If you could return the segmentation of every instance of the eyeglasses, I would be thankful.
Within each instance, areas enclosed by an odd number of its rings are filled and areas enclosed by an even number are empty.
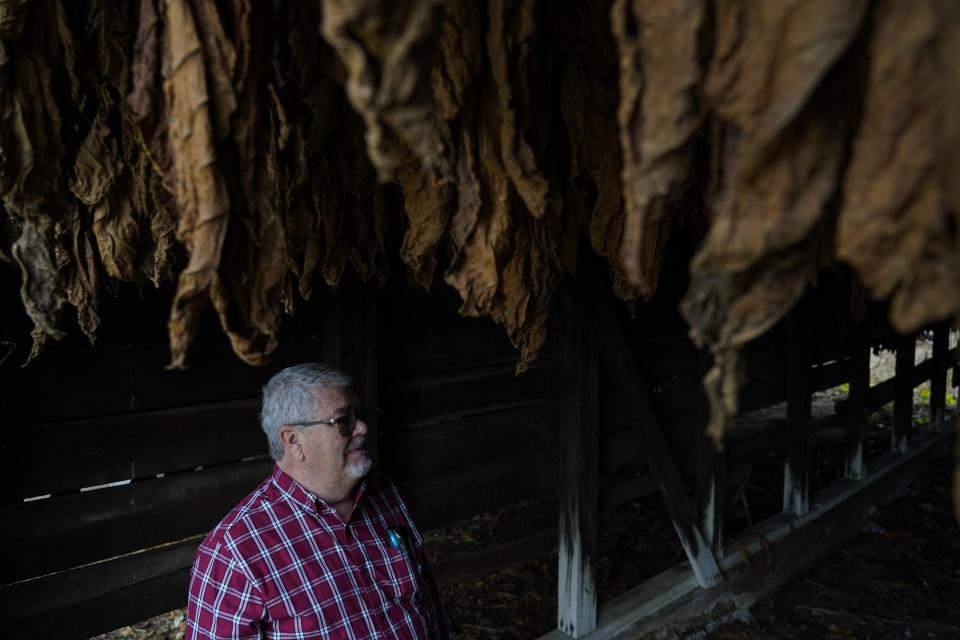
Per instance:
[[[352,412],[343,415],[337,418],[289,423],[290,426],[295,426],[308,427],[322,424],[330,426],[336,426],[340,435],[344,437],[350,436],[354,431],[358,420],[363,420],[363,413]]]

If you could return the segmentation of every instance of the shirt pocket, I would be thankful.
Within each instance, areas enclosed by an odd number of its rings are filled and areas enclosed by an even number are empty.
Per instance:
[[[390,547],[382,561],[374,562],[374,576],[377,588],[389,599],[398,600],[414,597],[421,591],[421,571],[415,558],[409,552]]]
[[[311,613],[304,614],[280,619],[273,621],[267,625],[265,637],[270,638],[324,640],[348,640],[349,636],[341,624],[335,626],[325,623],[321,616]]]

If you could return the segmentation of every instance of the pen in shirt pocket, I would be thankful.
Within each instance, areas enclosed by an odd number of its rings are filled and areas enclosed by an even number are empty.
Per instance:
[[[409,550],[408,546],[407,533],[404,527],[387,527],[387,541],[391,547],[404,554],[408,554]]]

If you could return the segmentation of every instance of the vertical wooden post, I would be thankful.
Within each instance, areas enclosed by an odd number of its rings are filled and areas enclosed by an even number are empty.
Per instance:
[[[909,448],[909,440],[913,417],[914,368],[915,356],[915,336],[898,336],[895,367],[895,383],[894,420],[891,447],[894,452],[906,452]]]
[[[646,451],[649,467],[658,484],[677,534],[699,585],[705,589],[724,580],[712,550],[705,540],[696,520],[695,510],[674,462],[674,458],[665,440],[655,411],[631,350],[614,312],[609,296],[600,288],[578,281],[577,290],[596,328],[594,335],[602,360],[613,381],[628,393],[625,398],[631,411],[635,414],[642,445]]]
[[[705,542],[709,545],[716,557],[724,557],[724,518],[726,475],[726,452],[718,450],[712,438],[707,436],[705,429],[709,416],[709,403],[701,387],[698,396],[698,413],[700,417],[696,445],[697,521],[702,531]],[[700,378],[708,369],[710,364],[706,362],[709,356],[701,354]]]
[[[785,439],[785,457],[783,491],[783,512],[800,516],[809,510],[808,446],[811,411],[812,378],[808,320],[802,301],[791,314],[788,323],[787,421]]]
[[[932,357],[933,361],[933,371],[930,383],[930,405],[929,412],[931,428],[939,430],[946,428],[945,413],[946,387],[946,378],[949,366],[948,353],[949,327],[945,323],[934,328]]]
[[[560,337],[565,382],[559,420],[560,472],[559,483],[560,495],[559,506],[558,629],[574,638],[585,636],[596,628],[597,600],[595,563],[598,521],[598,472],[599,460],[598,437],[598,364],[595,332],[587,322],[579,298],[568,294],[563,297],[560,306]]]
[[[870,327],[865,321],[855,328],[852,342],[851,365],[851,375],[849,386],[848,440],[845,461],[845,477],[852,479],[863,479],[866,474],[864,442],[869,423],[869,414],[866,403],[870,384]]]

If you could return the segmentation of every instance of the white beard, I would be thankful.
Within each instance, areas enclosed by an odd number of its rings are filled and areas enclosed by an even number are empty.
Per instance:
[[[372,467],[372,460],[365,452],[362,460],[355,462],[350,462],[346,464],[345,471],[348,477],[358,479],[366,475]]]

